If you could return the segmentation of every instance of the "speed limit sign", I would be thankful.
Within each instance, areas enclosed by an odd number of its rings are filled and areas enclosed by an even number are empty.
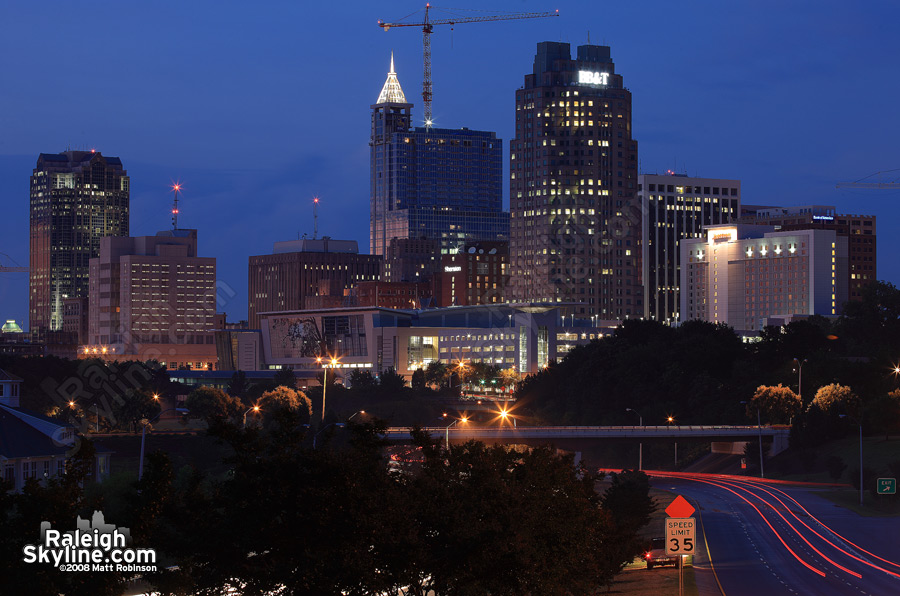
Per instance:
[[[695,518],[666,518],[666,555],[693,555],[695,544]]]

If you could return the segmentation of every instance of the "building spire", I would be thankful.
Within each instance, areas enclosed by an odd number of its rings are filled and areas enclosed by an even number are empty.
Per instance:
[[[393,52],[391,52],[391,57],[390,70],[386,80],[376,103],[378,104],[387,103],[406,103],[405,96],[396,75],[394,64]]]

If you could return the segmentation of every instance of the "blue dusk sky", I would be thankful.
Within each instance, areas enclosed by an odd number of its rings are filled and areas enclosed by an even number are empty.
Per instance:
[[[218,258],[218,278],[234,292],[224,307],[230,321],[247,318],[247,256],[271,252],[273,242],[313,233],[312,197],[320,196],[319,233],[356,241],[367,252],[369,216],[369,108],[382,88],[393,49],[399,79],[421,122],[422,37],[420,28],[379,29],[377,20],[395,21],[422,9],[425,2],[184,1],[66,3],[7,0],[0,5],[0,253],[27,266],[29,178],[39,153],[91,148],[121,158],[131,178],[131,235],[150,235],[170,226],[171,182],[179,180],[185,185],[179,226],[199,229],[200,255]],[[699,176],[740,179],[746,204],[834,204],[842,212],[878,215],[878,278],[900,283],[898,191],[835,190],[835,182],[857,180],[875,172],[900,168],[900,127],[897,28],[900,5],[893,1],[634,1],[630,2],[503,0],[453,0],[454,7],[496,12],[560,10],[560,17],[437,27],[432,37],[435,125],[496,131],[504,141],[504,163],[514,128],[514,92],[531,69],[536,44],[541,41],[606,44],[634,99],[633,125],[642,173],[674,171]],[[0,318],[27,321],[27,274],[0,273]]]

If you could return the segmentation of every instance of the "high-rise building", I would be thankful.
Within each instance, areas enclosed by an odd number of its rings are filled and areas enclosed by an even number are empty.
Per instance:
[[[197,256],[197,229],[176,229],[159,232],[155,236],[135,237],[109,237],[101,240],[100,256],[90,261],[90,281],[88,343],[79,349],[79,358],[98,357],[115,360],[155,360],[170,368],[214,369],[216,362],[216,349],[213,332],[216,309],[216,258]]]
[[[775,231],[773,226],[727,224],[706,227],[705,237],[681,241],[681,312],[683,321],[694,319],[726,324],[740,331],[760,331],[772,318],[784,321],[798,315],[838,315],[847,297],[848,240],[832,230]]]
[[[370,150],[371,199],[370,208],[370,253],[385,256],[392,238],[425,238],[438,241],[442,254],[450,253],[461,243],[472,241],[508,239],[510,214],[502,211],[502,142],[493,132],[429,127],[411,127],[411,103],[407,102],[394,70],[392,57],[390,72],[376,103],[372,107]]]
[[[511,226],[510,243],[511,276],[507,297],[514,302],[578,302],[575,316],[620,319],[644,315],[641,280],[640,211],[637,201],[637,143],[632,137],[632,99],[621,75],[616,73],[609,46],[578,46],[575,60],[571,58],[569,43],[543,42],[538,44],[532,72],[524,76],[524,85],[516,91],[516,134],[510,145],[510,179]]]
[[[846,271],[849,287],[849,300],[861,301],[863,288],[877,279],[876,240],[876,217],[872,215],[860,215],[838,214],[834,206],[811,205],[788,207],[767,207],[746,205],[741,210],[740,223],[775,226],[779,230],[794,230],[815,229],[834,230],[839,236],[848,238],[849,265]]]
[[[265,312],[306,309],[308,299],[317,298],[319,303],[327,303],[330,308],[342,304],[344,291],[363,281],[373,281],[378,280],[381,266],[381,257],[376,255],[359,254],[357,241],[337,240],[326,237],[320,239],[304,239],[274,243],[273,254],[249,257],[249,324],[251,328],[259,328],[259,314]]]
[[[696,178],[670,172],[664,175],[644,174],[638,176],[638,192],[642,213],[642,274],[645,306],[643,316],[654,320],[676,322],[680,319],[680,242],[685,239],[702,237],[707,226],[732,222],[740,213],[741,184],[739,180]]]
[[[120,159],[116,157],[106,157],[96,151],[68,151],[57,154],[40,154],[31,177],[30,190],[30,247],[29,330],[40,333],[63,330],[64,299],[88,297],[89,260],[99,255],[101,237],[129,235],[129,179]]]

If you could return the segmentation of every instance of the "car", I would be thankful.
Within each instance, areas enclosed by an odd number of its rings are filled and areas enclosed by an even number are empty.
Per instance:
[[[665,539],[660,537],[651,539],[651,547],[644,555],[648,571],[656,566],[665,565],[677,565],[677,556],[673,555],[667,555],[665,549]]]

